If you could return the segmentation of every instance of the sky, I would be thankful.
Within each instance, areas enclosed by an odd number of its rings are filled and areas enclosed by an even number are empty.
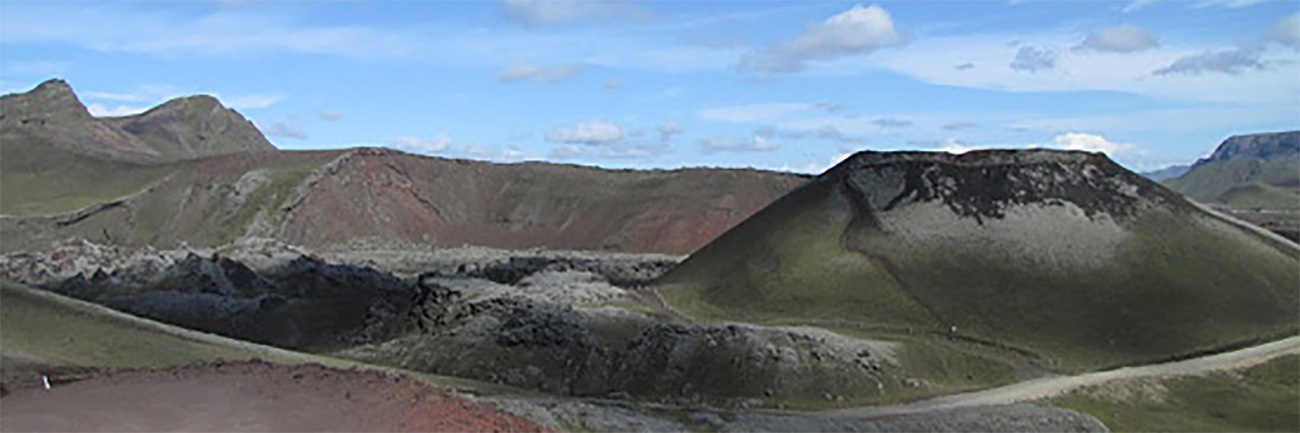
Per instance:
[[[23,92],[49,78],[66,78],[95,116],[129,115],[179,96],[209,93],[250,119],[282,150],[382,146],[423,154],[504,162],[538,160],[622,168],[744,167],[818,173],[858,150],[926,150],[960,152],[982,148],[1061,148],[1104,152],[1132,170],[1150,170],[1203,158],[1229,135],[1300,129],[1300,2],[1247,0],[1013,1],[520,1],[351,1],[0,2],[0,93]]]

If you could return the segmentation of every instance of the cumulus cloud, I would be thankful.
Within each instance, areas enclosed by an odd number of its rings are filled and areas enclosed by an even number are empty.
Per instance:
[[[670,121],[656,125],[655,129],[659,134],[658,140],[648,139],[646,128],[629,128],[610,122],[595,120],[579,122],[570,126],[562,126],[554,127],[545,134],[545,139],[554,144],[550,156],[554,158],[567,159],[582,158],[619,159],[643,159],[652,158],[671,152],[670,138],[684,132],[680,125]]]
[[[622,141],[626,134],[624,128],[616,124],[602,121],[582,121],[573,126],[553,127],[545,136],[546,140],[555,143],[593,145],[607,144]]]
[[[1012,70],[1034,73],[1041,71],[1055,69],[1057,61],[1057,54],[1053,50],[1028,46],[1022,46],[1017,52],[1014,59],[1009,65]]]
[[[335,121],[340,120],[343,116],[341,112],[337,111],[330,110],[326,110],[318,113],[319,117],[323,120],[330,121]]]
[[[1097,28],[1090,32],[1086,37],[1075,49],[1080,50],[1089,50],[1125,53],[1142,51],[1156,47],[1160,44],[1157,39],[1147,32],[1135,26],[1129,25],[1117,25]]]
[[[1072,132],[1058,135],[1054,137],[1051,143],[1041,147],[1046,147],[1070,150],[1094,152],[1100,152],[1108,154],[1112,154],[1129,150],[1133,147],[1132,145],[1112,142],[1099,135],[1083,133]]]
[[[769,138],[758,135],[754,135],[746,139],[738,139],[730,137],[718,137],[701,140],[701,147],[707,152],[761,152],[778,150],[779,146]]]
[[[971,145],[956,139],[950,138],[932,151],[961,154],[976,150],[985,149],[989,147],[975,145]]]
[[[1266,35],[1266,39],[1291,48],[1300,49],[1300,13],[1294,13],[1284,18],[1274,25]]]
[[[410,136],[394,138],[387,143],[394,148],[401,150],[418,153],[430,154],[448,151],[453,141],[449,136],[441,135],[429,140]]]
[[[1222,51],[1209,51],[1178,58],[1168,66],[1153,71],[1153,75],[1168,75],[1175,74],[1196,75],[1208,73],[1219,73],[1233,75],[1252,70],[1264,70],[1268,68],[1261,58],[1262,53],[1257,49],[1246,47],[1239,47]]]
[[[791,73],[803,71],[806,62],[814,60],[831,60],[857,54],[868,53],[876,49],[896,43],[901,39],[888,12],[876,5],[866,7],[857,4],[849,10],[831,17],[820,23],[811,25],[801,34],[793,39],[780,42],[743,57],[736,66],[742,70],[766,73]]]
[[[498,76],[499,81],[506,82],[528,81],[537,83],[550,84],[562,82],[573,78],[582,72],[583,65],[575,63],[537,64],[526,61],[520,61],[512,64]]]
[[[266,133],[273,136],[298,139],[303,139],[307,138],[307,134],[298,121],[297,117],[291,115],[283,118],[279,121],[273,123],[267,128]]]

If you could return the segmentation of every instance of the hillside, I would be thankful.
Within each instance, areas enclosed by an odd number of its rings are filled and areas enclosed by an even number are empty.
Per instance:
[[[185,159],[239,152],[257,152],[275,149],[249,121],[210,96],[196,96],[174,99],[139,115],[111,118],[97,118],[91,115],[66,81],[52,78],[28,92],[0,96],[0,123],[5,141],[5,151],[41,152],[53,148],[64,152],[110,160],[141,163]],[[21,167],[15,164],[6,164],[6,169]]]
[[[274,146],[260,133],[252,123],[233,110],[225,107],[215,98],[205,95],[199,95],[173,99],[159,106],[137,115],[121,117],[104,118],[103,121],[137,137],[166,159],[182,159],[241,152],[262,152],[275,150]]]
[[[66,81],[55,79],[44,82],[29,92],[0,96],[0,181],[0,213],[25,215],[65,212],[134,193],[169,172],[166,162],[221,154],[270,151],[275,149],[246,119],[207,96],[178,98],[140,115],[117,118],[97,118],[91,115]]]
[[[312,248],[346,247],[350,244],[459,246],[465,244],[505,248],[537,247],[684,254],[692,251],[807,180],[806,176],[744,169],[617,170],[548,163],[499,164],[418,156],[381,148],[316,151],[275,151],[248,121],[209,96],[178,98],[139,115],[114,118],[92,118],[65,81],[52,80],[27,93],[4,96],[0,134],[5,142],[0,165],[0,235],[6,239],[0,250],[48,250],[52,242],[74,237],[127,246],[218,246],[246,236],[270,237]]]
[[[352,150],[239,154],[184,161],[161,167],[140,168],[152,182],[128,197],[104,201],[66,214],[0,217],[0,234],[6,238],[2,250],[47,249],[51,242],[75,236],[118,245],[172,247],[183,243],[195,246],[218,246],[244,236],[270,237],[312,248],[340,247],[355,242],[456,246],[467,244],[506,248],[584,249],[683,254],[693,250],[807,180],[793,174],[729,169],[689,169],[666,171],[611,170],[544,163],[504,164],[417,156],[385,149],[361,148]],[[21,208],[23,203],[6,203]]]
[[[1148,172],[1140,173],[1145,177],[1154,181],[1160,182],[1181,176],[1187,172],[1192,166],[1188,164],[1184,164],[1182,165],[1174,165]]]
[[[1079,371],[1174,358],[1296,331],[1300,251],[1291,243],[1249,229],[1205,211],[1159,185],[1126,170],[1100,154],[1041,150],[973,152],[961,155],[926,153],[859,153],[778,201],[697,252],[657,282],[657,290],[678,310],[705,319],[825,324],[909,335],[918,333],[978,342],[1027,354],[1055,370]]]
[[[1200,201],[1228,205],[1235,208],[1259,208],[1300,210],[1300,131],[1234,136],[1224,141],[1211,156],[1197,161],[1187,173],[1164,182],[1169,188]]]
[[[1234,136],[1227,139],[1208,157],[1197,161],[1186,174],[1162,182],[1167,186],[1196,200],[1212,205],[1237,217],[1269,229],[1300,243],[1300,131],[1287,132]]]

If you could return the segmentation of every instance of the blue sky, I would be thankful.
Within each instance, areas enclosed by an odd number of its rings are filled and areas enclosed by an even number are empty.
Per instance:
[[[1132,169],[1145,170],[1196,160],[1231,134],[1300,129],[1300,2],[1237,0],[840,2],[509,1],[205,2],[0,2],[0,92],[24,91],[51,77],[65,77],[97,116],[135,113],[176,96],[208,92],[251,119],[283,150],[382,145],[418,153],[499,161],[544,160],[616,167],[732,166],[819,172],[855,150],[962,150],[987,147],[1052,147],[1103,151]]]

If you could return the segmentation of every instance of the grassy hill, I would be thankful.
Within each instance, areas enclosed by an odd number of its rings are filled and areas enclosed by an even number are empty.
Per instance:
[[[1086,389],[1048,400],[1049,404],[1091,414],[1099,418],[1113,431],[1155,432],[1218,431],[1228,432],[1249,431],[1300,431],[1300,369],[1300,356],[1292,355],[1247,368],[1198,376],[1122,381]]]
[[[656,283],[657,290],[677,309],[703,319],[850,325],[883,333],[923,334],[937,338],[966,340],[1028,354],[1054,370],[1080,371],[1175,358],[1296,331],[1300,314],[1300,252],[1292,244],[1266,237],[1205,212],[1171,192],[1097,154],[1047,151],[988,151],[960,155],[913,153],[860,153],[783,198],[710,243]]]
[[[126,314],[98,305],[0,280],[0,382],[6,388],[37,386],[43,373],[56,382],[76,379],[114,369],[161,368],[221,360],[246,360],[255,358],[278,363],[315,363],[341,368],[357,368],[397,372],[436,385],[487,392],[501,392],[507,388],[469,380],[419,373],[285,350],[190,330]]]
[[[1256,208],[1300,211],[1300,151],[1277,159],[1240,158],[1209,162],[1198,166],[1182,176],[1165,181],[1165,186],[1202,202],[1224,204],[1236,208],[1247,209]]]
[[[76,375],[102,369],[125,368],[152,368],[182,365],[221,358],[229,360],[260,358],[272,360],[301,362],[306,359],[281,350],[241,343],[138,318],[96,305],[0,281],[0,354],[3,382],[12,385],[30,384],[39,381],[41,373],[62,373]]]

